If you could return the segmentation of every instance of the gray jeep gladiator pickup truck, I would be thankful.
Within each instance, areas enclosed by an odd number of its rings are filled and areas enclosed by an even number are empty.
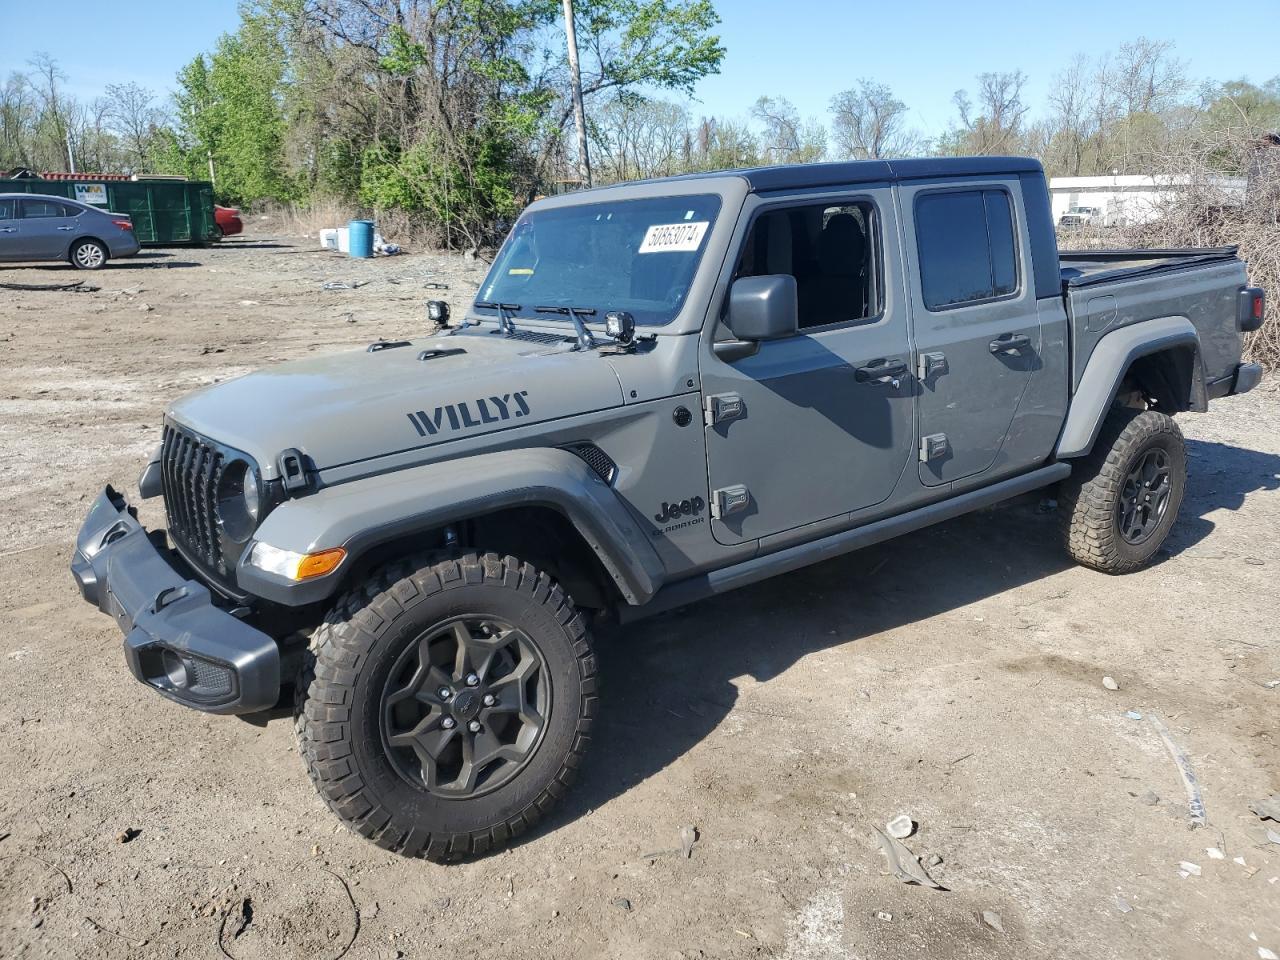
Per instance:
[[[624,621],[721,593],[1040,488],[1056,487],[1066,550],[1080,563],[1113,574],[1137,569],[1155,554],[1175,520],[1185,487],[1185,444],[1172,416],[1255,386],[1262,370],[1241,360],[1242,334],[1262,324],[1264,303],[1232,249],[1058,253],[1043,169],[1029,158],[959,158],[782,166],[624,184],[536,201],[520,216],[466,314],[450,323],[444,303],[428,305],[443,328],[416,341],[372,343],[366,350],[292,362],[212,386],[173,403],[139,485],[141,498],[163,497],[168,532],[147,532],[121,494],[106,487],[79,532],[72,569],[84,598],[117,619],[130,672],[160,695],[197,710],[238,715],[268,710],[293,688],[298,741],[309,772],[326,804],[356,832],[396,852],[445,861],[499,848],[532,824],[568,789],[587,747],[600,696],[589,625],[604,615]]]

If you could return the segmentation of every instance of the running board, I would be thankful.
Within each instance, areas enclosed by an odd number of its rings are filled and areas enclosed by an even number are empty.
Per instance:
[[[627,623],[748,585],[927,527],[1058,482],[1070,474],[1072,468],[1066,463],[1055,464],[910,511],[837,533],[815,541],[794,546],[665,586],[647,603],[641,606],[623,606],[618,609],[619,621]]]

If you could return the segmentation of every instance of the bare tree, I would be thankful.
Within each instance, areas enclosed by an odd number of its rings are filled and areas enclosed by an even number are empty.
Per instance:
[[[752,109],[752,116],[765,127],[763,152],[767,160],[776,163],[797,163],[814,162],[822,159],[826,151],[826,130],[814,120],[802,121],[794,106],[786,98],[763,96],[758,99]]]
[[[1029,108],[1022,98],[1022,91],[1028,77],[1019,70],[1011,72],[988,72],[979,75],[976,103],[965,90],[958,90],[953,97],[961,125],[948,136],[946,147],[950,152],[980,155],[991,155],[1015,152],[1019,149],[1024,120]]]
[[[1048,98],[1052,116],[1051,120],[1053,131],[1049,139],[1049,145],[1060,157],[1061,167],[1074,177],[1082,175],[1087,143],[1093,131],[1091,119],[1091,103],[1093,76],[1086,55],[1078,54],[1067,68],[1055,75]]]
[[[164,123],[164,113],[155,105],[153,92],[132,82],[107,85],[103,117],[123,143],[126,162],[131,172],[143,172],[149,163],[152,144],[158,127]]]
[[[921,137],[905,128],[906,104],[895,98],[889,86],[864,78],[858,80],[856,86],[835,95],[831,100],[832,130],[838,156],[854,159],[875,159],[913,154],[921,148]]]

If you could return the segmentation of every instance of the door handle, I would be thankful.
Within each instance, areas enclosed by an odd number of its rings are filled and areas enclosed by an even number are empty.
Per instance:
[[[71,231],[75,227],[63,225],[65,226],[58,226],[56,229],[60,231]]]
[[[888,384],[897,389],[900,385],[901,378],[905,376],[908,370],[906,362],[899,360],[888,360],[880,359],[869,364],[855,369],[855,380],[860,383],[873,383]]]
[[[1010,355],[1017,353],[1031,346],[1031,338],[1026,335],[1003,334],[998,338],[990,342],[989,347],[991,353],[995,355],[1003,354]]]

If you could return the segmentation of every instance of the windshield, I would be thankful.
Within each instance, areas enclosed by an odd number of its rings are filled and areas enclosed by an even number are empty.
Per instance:
[[[499,253],[477,297],[477,303],[520,304],[516,316],[533,316],[536,307],[569,307],[595,311],[597,320],[608,310],[630,311],[638,325],[668,324],[681,310],[721,203],[718,195],[650,198],[568,206],[523,214]],[[497,314],[493,308],[478,308],[481,312]]]

